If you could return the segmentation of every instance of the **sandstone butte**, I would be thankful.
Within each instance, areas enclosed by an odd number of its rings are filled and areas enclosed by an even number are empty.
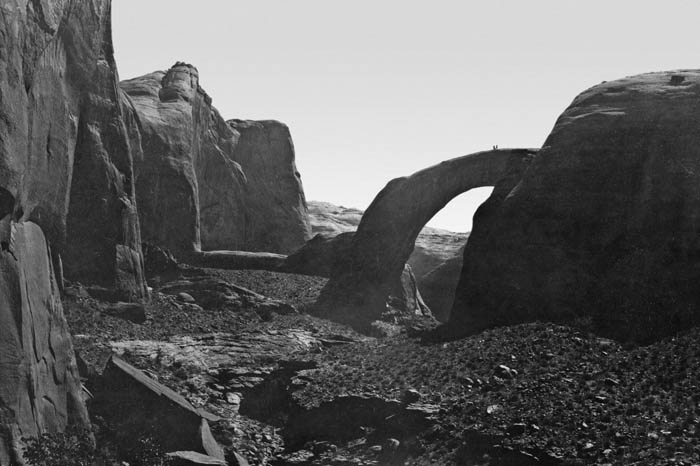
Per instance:
[[[140,156],[135,158],[136,193],[143,241],[167,247],[177,255],[186,256],[198,251],[227,250],[258,251],[286,254],[301,246],[311,236],[307,208],[300,176],[296,168],[294,148],[288,126],[276,121],[255,121],[233,120],[226,122],[212,105],[212,100],[199,85],[199,72],[192,65],[178,63],[166,71],[159,71],[121,82],[121,89],[125,92],[127,104],[137,123],[140,140]]]
[[[579,95],[561,116],[540,151],[520,179],[505,179],[496,184],[493,196],[477,210],[473,231],[465,251],[463,268],[450,321],[451,328],[470,333],[489,327],[536,320],[568,321],[581,318],[597,331],[624,340],[646,342],[700,323],[698,286],[700,272],[700,71],[682,71],[643,74],[597,85]]]

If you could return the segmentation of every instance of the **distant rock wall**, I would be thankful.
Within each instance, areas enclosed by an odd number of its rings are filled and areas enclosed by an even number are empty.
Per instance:
[[[177,63],[166,72],[159,71],[120,83],[137,122],[141,138],[142,156],[136,163],[136,189],[144,241],[170,248],[177,254],[186,255],[199,250],[239,250],[287,253],[302,245],[311,236],[303,190],[294,162],[294,150],[287,126],[274,121],[256,122],[233,120],[227,124],[211,104],[211,99],[199,85],[198,70],[189,64]]]
[[[472,233],[464,255],[464,266],[449,326],[462,332],[476,332],[486,327],[540,319],[560,321],[578,320],[605,334],[626,340],[645,342],[700,323],[700,294],[697,289],[700,270],[700,71],[681,71],[644,74],[601,84],[580,94],[558,120],[554,128],[522,179],[504,179],[476,214]]]
[[[141,139],[142,155],[136,162],[136,189],[143,240],[148,243],[161,245],[180,253],[198,250],[209,243],[227,243],[230,249],[243,249],[245,230],[245,217],[243,193],[245,178],[241,169],[230,157],[235,141],[235,136],[211,104],[211,100],[198,85],[198,71],[190,65],[178,63],[166,72],[155,72],[142,77],[122,82],[121,87],[128,96],[128,103],[135,116]]]
[[[282,123],[275,121],[255,121],[229,120],[228,124],[238,136],[233,155],[234,160],[242,167],[247,179],[246,190],[246,231],[245,250],[290,253],[305,243],[311,236],[311,229],[308,215],[308,210],[300,175],[295,164],[295,152],[289,128]]]

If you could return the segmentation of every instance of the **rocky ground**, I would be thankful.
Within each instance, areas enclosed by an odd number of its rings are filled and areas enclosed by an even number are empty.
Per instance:
[[[65,305],[84,375],[99,369],[113,352],[181,394],[197,408],[203,408],[221,418],[212,423],[212,431],[234,465],[236,451],[254,465],[371,465],[684,464],[700,464],[700,348],[696,329],[645,347],[625,347],[579,329],[539,323],[500,328],[451,342],[432,342],[419,334],[380,339],[365,337],[343,327],[272,303],[281,314],[254,301],[224,299],[186,303],[179,294],[162,294],[156,291],[139,324],[114,315],[113,304],[92,297],[99,293],[74,285],[68,289]],[[163,290],[178,291],[167,283],[215,283],[230,282],[287,303],[302,311],[314,300],[325,280],[319,278],[257,271],[231,271],[188,269],[170,280],[157,283]]]

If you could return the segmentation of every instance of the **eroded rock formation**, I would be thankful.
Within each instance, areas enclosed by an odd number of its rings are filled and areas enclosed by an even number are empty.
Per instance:
[[[598,330],[623,339],[646,341],[699,323],[697,283],[700,276],[697,259],[700,249],[700,73],[694,70],[645,74],[600,84],[580,94],[560,118],[522,180],[505,180],[497,185],[492,197],[477,212],[471,237],[464,256],[465,262],[450,325],[471,333],[488,326],[540,319],[559,320],[582,318]]]
[[[81,386],[68,328],[63,314],[60,296],[47,242],[41,228],[33,222],[11,224],[11,251],[0,251],[0,465],[23,464],[21,456],[21,438],[49,431],[61,430],[69,423],[84,425],[89,423],[86,410],[81,397]]]
[[[454,197],[472,188],[495,185],[508,171],[525,166],[535,151],[527,149],[503,149],[476,153],[446,161],[418,172],[408,177],[394,179],[379,193],[365,213],[346,255],[335,262],[330,279],[318,300],[318,305],[332,319],[347,323],[361,329],[381,315],[386,306],[389,291],[400,276],[413,249],[418,234],[428,221]]]
[[[211,103],[211,99],[199,85],[199,76],[196,67],[178,62],[167,71],[159,71],[120,83],[137,122],[143,151],[136,164],[138,202],[144,241],[166,247],[179,256],[196,256],[200,250],[237,250],[287,253],[301,245],[310,235],[303,189],[294,162],[294,150],[287,126],[274,121],[254,122],[234,120],[226,123]]]
[[[237,136],[233,159],[242,166],[246,177],[246,226],[245,249],[251,251],[263,251],[285,253],[290,253],[302,245],[312,236],[308,216],[308,211],[300,176],[295,164],[295,152],[289,128],[282,123],[275,121],[255,121],[229,120],[228,124]]]
[[[146,296],[132,169],[132,134],[120,102],[117,73],[112,50],[109,0],[85,2],[65,0],[31,1],[7,0],[0,3],[0,203],[2,258],[0,318],[5,322],[0,333],[3,358],[0,373],[0,423],[3,432],[0,444],[0,465],[21,461],[16,450],[18,438],[49,430],[62,430],[68,422],[87,423],[68,331],[64,321],[58,291],[63,276],[115,288],[119,296],[136,299]]]

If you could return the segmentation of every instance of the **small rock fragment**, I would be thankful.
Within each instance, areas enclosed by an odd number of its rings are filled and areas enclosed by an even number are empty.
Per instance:
[[[195,300],[193,296],[189,294],[184,292],[181,292],[177,294],[178,299],[183,302],[186,303],[195,303]]]

